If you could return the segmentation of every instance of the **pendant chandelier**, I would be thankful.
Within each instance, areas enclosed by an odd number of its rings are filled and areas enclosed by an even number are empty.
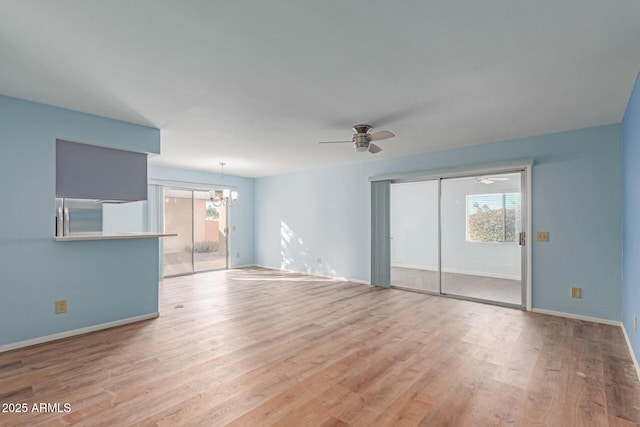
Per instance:
[[[218,164],[220,164],[221,170],[221,190],[213,190],[209,192],[211,201],[215,207],[226,206],[233,206],[238,198],[238,191],[232,191],[224,186],[224,167],[227,163],[222,162]]]

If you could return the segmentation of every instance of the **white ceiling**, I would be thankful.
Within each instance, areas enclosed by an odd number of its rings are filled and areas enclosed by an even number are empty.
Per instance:
[[[429,1],[319,0],[315,1],[107,0],[0,0],[0,93],[159,128],[162,132],[162,154],[150,161],[155,164],[219,171],[218,162],[227,161],[226,173],[256,177],[444,149],[546,133],[621,122],[640,63],[640,0],[443,0]],[[364,122],[394,132],[398,137],[378,143],[384,151],[376,155],[354,152],[349,144],[319,145],[315,141],[351,139],[351,125]]]

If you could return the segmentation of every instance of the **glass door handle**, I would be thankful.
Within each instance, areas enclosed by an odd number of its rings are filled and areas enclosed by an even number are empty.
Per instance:
[[[67,237],[70,233],[70,219],[69,208],[65,207],[64,209],[63,207],[63,235]]]
[[[520,232],[519,235],[519,244],[520,246],[524,246],[526,242],[525,236],[525,232]]]

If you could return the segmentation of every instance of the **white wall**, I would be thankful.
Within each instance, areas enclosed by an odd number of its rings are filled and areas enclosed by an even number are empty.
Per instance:
[[[391,266],[422,269],[438,271],[438,181],[422,181],[424,182],[400,183],[391,185],[391,215],[390,219],[391,241]]]
[[[103,224],[103,233],[140,232],[146,231],[147,201],[132,202],[119,204],[102,204]]]

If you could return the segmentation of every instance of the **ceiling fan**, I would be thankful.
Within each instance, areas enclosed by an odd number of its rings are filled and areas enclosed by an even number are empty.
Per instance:
[[[370,142],[387,139],[395,136],[392,132],[386,131],[380,131],[372,134],[368,133],[374,128],[372,126],[365,124],[354,125],[352,129],[353,133],[352,140],[348,141],[325,141],[319,142],[320,144],[333,143],[352,143],[356,152],[365,152],[367,151],[374,154],[383,150],[378,146]]]
[[[485,176],[484,177],[480,177],[476,178],[476,182],[479,183],[488,184],[492,184],[497,181],[508,181],[511,179],[509,178],[503,177]]]

